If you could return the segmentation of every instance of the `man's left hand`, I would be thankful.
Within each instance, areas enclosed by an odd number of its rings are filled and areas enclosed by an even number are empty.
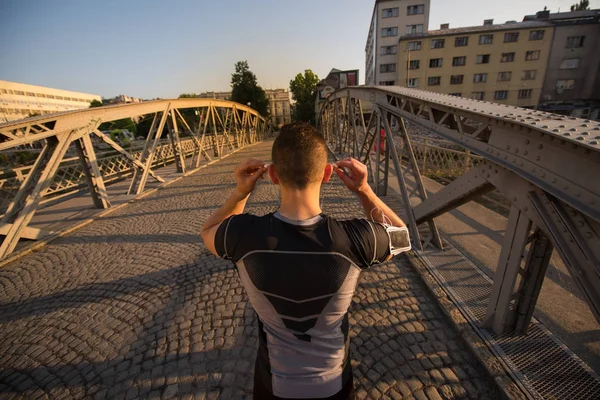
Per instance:
[[[234,173],[235,179],[237,184],[236,193],[243,198],[247,197],[254,189],[257,181],[262,177],[267,170],[267,166],[265,162],[261,160],[253,158],[250,158],[243,162],[235,168]]]

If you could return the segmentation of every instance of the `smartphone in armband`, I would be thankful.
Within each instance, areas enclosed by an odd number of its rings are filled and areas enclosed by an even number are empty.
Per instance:
[[[395,255],[411,250],[411,246],[409,234],[407,228],[403,227],[387,226],[386,228],[389,238],[390,254]]]

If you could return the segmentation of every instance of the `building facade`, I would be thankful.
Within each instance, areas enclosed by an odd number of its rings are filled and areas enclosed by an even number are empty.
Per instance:
[[[290,92],[285,89],[267,89],[266,92],[269,102],[269,106],[271,123],[277,128],[292,122]]]
[[[365,85],[397,85],[398,67],[398,54],[402,51],[398,45],[398,38],[408,33],[417,34],[427,33],[429,21],[430,0],[376,0],[375,3],[365,49]]]
[[[222,100],[229,100],[232,94],[232,92],[231,91],[225,92],[217,92],[213,91],[211,92],[204,92],[199,94],[198,97],[201,98],[212,98]]]
[[[42,115],[88,108],[92,100],[102,101],[101,96],[97,95],[63,90],[0,80],[0,123],[21,119],[36,115]]]
[[[551,23],[555,28],[548,66],[542,89],[539,108],[543,110],[568,115],[585,118],[600,119],[600,10],[591,10],[551,14],[547,11],[542,11],[534,15],[525,17],[525,21],[545,21]]]
[[[425,90],[524,107],[537,107],[542,89],[553,38],[553,27],[550,23],[542,21],[508,22],[504,24],[494,24],[492,20],[486,20],[482,26],[450,29],[448,24],[443,24],[440,29],[421,34],[411,34],[400,37],[399,44],[398,65],[402,66],[396,75],[400,85]]]

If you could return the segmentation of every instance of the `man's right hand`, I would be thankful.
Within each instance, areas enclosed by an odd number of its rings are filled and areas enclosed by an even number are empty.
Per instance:
[[[339,178],[343,181],[347,188],[351,191],[358,194],[366,192],[371,189],[368,183],[368,171],[366,165],[351,157],[339,161],[334,164],[334,170]],[[347,175],[342,168],[346,168],[349,172]]]

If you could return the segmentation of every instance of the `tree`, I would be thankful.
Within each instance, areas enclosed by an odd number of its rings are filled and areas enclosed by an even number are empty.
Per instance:
[[[257,83],[257,79],[254,73],[250,71],[249,66],[247,61],[240,61],[235,64],[235,73],[232,74],[231,84],[232,90],[231,100],[244,105],[249,105],[264,116],[268,116],[268,99],[265,92]]]
[[[95,99],[90,102],[90,108],[99,107],[103,106],[103,103],[100,101],[96,99]]]
[[[180,94],[178,98],[198,98],[199,96],[198,94],[194,93],[182,93],[184,94]]]
[[[571,11],[578,11],[589,10],[589,0],[580,0],[579,3],[576,3],[571,6]]]
[[[314,124],[315,122],[315,104],[317,92],[317,86],[319,82],[318,76],[309,69],[306,69],[303,74],[298,73],[294,79],[290,81],[290,89],[292,93],[292,97],[296,102],[293,118],[298,121],[305,121]]]

